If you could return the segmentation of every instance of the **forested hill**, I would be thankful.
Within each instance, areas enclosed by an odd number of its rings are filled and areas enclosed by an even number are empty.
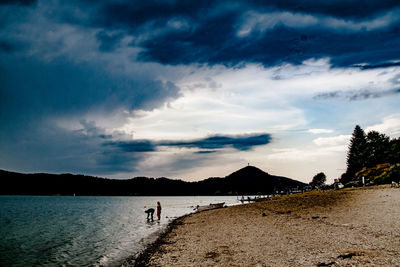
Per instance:
[[[214,195],[271,193],[277,190],[285,190],[305,187],[304,183],[289,178],[270,175],[255,167],[247,166],[223,178],[210,178],[196,182],[188,182],[179,180],[164,178],[156,178],[138,177],[124,180],[110,179],[89,176],[68,174],[50,174],[44,173],[26,174],[11,172],[0,170],[0,194],[5,195],[112,195],[128,196],[133,195]]]

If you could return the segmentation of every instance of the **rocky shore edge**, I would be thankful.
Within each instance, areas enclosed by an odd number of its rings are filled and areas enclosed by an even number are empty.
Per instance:
[[[179,226],[183,224],[183,220],[192,214],[187,214],[176,218],[169,222],[165,229],[161,232],[155,241],[148,244],[143,251],[138,254],[137,256],[133,256],[126,259],[122,265],[124,267],[139,267],[148,266],[149,261],[151,257],[154,253],[160,249],[161,245],[168,244],[171,242],[166,241],[166,236]]]

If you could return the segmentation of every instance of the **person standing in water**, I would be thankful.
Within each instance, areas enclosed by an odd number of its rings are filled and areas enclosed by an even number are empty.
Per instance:
[[[160,220],[161,214],[161,207],[160,202],[157,202],[157,214],[158,220]]]

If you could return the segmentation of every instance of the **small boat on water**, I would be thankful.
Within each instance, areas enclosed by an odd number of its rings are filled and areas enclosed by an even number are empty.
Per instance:
[[[225,202],[220,202],[222,203],[211,203],[208,205],[201,206],[197,205],[195,209],[197,211],[202,211],[214,209],[221,208],[224,206]]]

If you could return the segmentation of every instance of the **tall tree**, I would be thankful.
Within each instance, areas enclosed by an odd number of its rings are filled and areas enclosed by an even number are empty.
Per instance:
[[[354,130],[349,146],[347,157],[347,171],[341,175],[340,181],[345,184],[355,179],[356,173],[364,168],[374,168],[376,165],[386,163],[394,164],[400,163],[400,138],[394,139],[391,140],[389,136],[380,133],[376,131],[371,131],[366,135],[359,125],[357,125]]]
[[[389,163],[400,163],[400,137],[398,138],[392,139],[390,142],[390,150],[388,158],[389,158]]]
[[[376,131],[369,131],[366,137],[365,158],[365,163],[366,167],[374,167],[378,164],[385,163],[389,163],[389,154],[391,149],[390,142],[390,138],[384,134],[382,134]]]
[[[310,184],[313,188],[317,187],[321,187],[326,181],[326,175],[322,172],[319,173],[313,177],[312,182],[311,180]]]
[[[366,136],[364,130],[358,125],[356,125],[351,138],[349,146],[349,150],[347,156],[347,168],[346,173],[342,175],[341,180],[342,183],[345,184],[351,180],[356,172],[362,169],[365,165],[365,158],[366,140]]]

